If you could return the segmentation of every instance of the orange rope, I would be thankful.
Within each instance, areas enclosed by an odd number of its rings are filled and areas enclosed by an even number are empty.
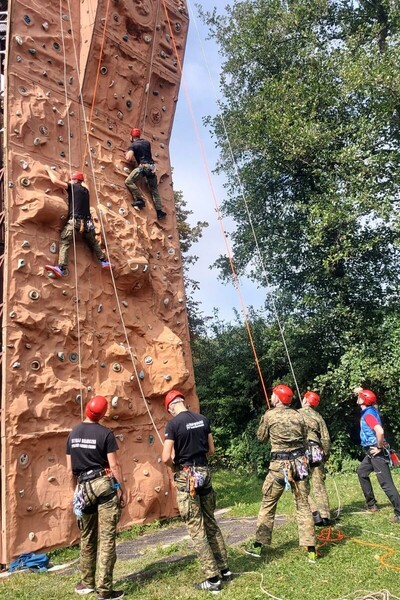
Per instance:
[[[94,111],[99,80],[100,71],[104,45],[106,35],[108,19],[110,4],[110,0],[107,0],[106,14],[104,23],[103,32],[100,50],[94,90],[91,107],[91,110],[87,129],[90,135],[92,123],[92,119]],[[87,145],[85,145],[85,149],[82,162],[82,171],[84,171],[87,149]]]
[[[215,207],[222,234],[224,240],[235,288],[238,294],[244,319],[246,329],[248,334],[258,373],[267,405],[270,408],[269,400],[259,362],[246,310],[241,291],[239,282],[234,265],[231,251],[224,228],[222,217],[212,181],[205,150],[201,138],[197,125],[190,97],[188,92],[181,62],[176,45],[174,32],[169,18],[165,0],[162,0],[172,42],[175,52],[180,74],[181,76],[186,97],[196,136],[199,146],[205,167],[209,184],[214,202]]]
[[[317,546],[317,550],[329,543],[336,543],[341,542],[346,539],[360,545],[366,546],[379,549],[383,549],[385,553],[379,556],[379,563],[385,567],[393,570],[400,571],[400,566],[389,564],[385,561],[397,553],[396,551],[391,547],[380,544],[368,542],[348,536],[338,529],[333,529],[332,526],[321,530],[320,534],[317,536],[317,540],[322,542]]]

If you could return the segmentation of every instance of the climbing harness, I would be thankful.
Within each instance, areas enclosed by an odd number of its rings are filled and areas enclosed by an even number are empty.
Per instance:
[[[196,491],[204,485],[205,479],[203,475],[193,466],[184,466],[183,470],[186,474],[186,490],[192,498],[196,496]]]
[[[314,467],[319,466],[324,463],[325,456],[324,452],[322,448],[318,443],[312,441],[308,441],[308,448],[307,453],[310,467]]]

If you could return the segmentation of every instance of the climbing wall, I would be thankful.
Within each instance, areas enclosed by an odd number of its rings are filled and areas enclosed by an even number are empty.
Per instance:
[[[65,446],[69,430],[79,422],[85,402],[97,393],[108,397],[110,407],[104,423],[113,429],[119,442],[119,454],[128,492],[128,504],[122,520],[122,526],[177,514],[170,474],[161,463],[162,440],[166,418],[162,397],[175,386],[183,390],[192,408],[197,408],[189,343],[185,299],[168,146],[178,92],[188,24],[186,6],[182,0],[12,0],[8,4],[7,60],[5,102],[5,232],[1,448],[1,564],[21,553],[72,544],[79,537],[71,509],[72,492],[66,471]],[[91,197],[92,215],[101,244],[107,247],[115,272],[102,271],[95,257],[76,235],[76,253],[72,247],[68,275],[61,280],[50,277],[44,265],[57,262],[60,234],[68,210],[64,192],[52,184],[45,167],[52,168],[59,179],[67,180],[71,169],[83,170]],[[139,183],[146,201],[145,209],[136,213],[124,181],[132,166],[124,162],[131,127],[140,127],[152,146],[166,219],[159,223],[146,183]]]

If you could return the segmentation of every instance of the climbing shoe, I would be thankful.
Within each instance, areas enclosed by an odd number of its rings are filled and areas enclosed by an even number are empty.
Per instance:
[[[90,586],[88,586],[81,581],[82,582],[77,583],[75,587],[75,592],[80,595],[84,595],[89,594],[95,592],[95,588]]]
[[[224,570],[226,571],[221,571],[221,576],[222,582],[227,583],[233,580],[233,576],[232,572],[228,569]]]
[[[250,542],[244,546],[244,551],[245,553],[257,558],[265,558],[266,556],[266,547],[261,544],[262,543],[256,542]]]
[[[159,219],[160,220],[165,218],[167,214],[167,213],[160,209],[158,209],[157,212],[157,219]]]
[[[113,268],[113,265],[109,262],[106,260],[100,260],[100,262],[102,269],[109,270]]]
[[[208,591],[214,594],[220,593],[221,589],[221,580],[217,580],[215,583],[207,579],[206,580],[200,583],[196,584],[193,585],[194,588],[200,590]]]
[[[307,559],[309,563],[315,563],[317,559],[317,553],[314,551],[308,551],[307,554]]]
[[[145,207],[145,203],[144,200],[135,200],[132,204],[133,208],[139,211]]]
[[[58,265],[45,265],[46,270],[49,271],[54,274],[54,276],[58,278],[62,278],[65,274],[65,270],[62,266]]]

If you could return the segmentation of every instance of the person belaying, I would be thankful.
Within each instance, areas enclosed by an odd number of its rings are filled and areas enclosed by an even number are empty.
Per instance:
[[[145,207],[145,201],[140,191],[135,182],[145,177],[147,181],[153,200],[155,206],[158,220],[166,217],[166,213],[163,211],[157,183],[157,178],[155,172],[155,166],[151,151],[151,146],[150,142],[141,138],[141,130],[137,128],[133,128],[130,132],[131,138],[131,144],[126,152],[125,157],[128,162],[132,162],[136,161],[137,165],[126,179],[125,184],[131,193],[133,198],[132,204],[135,209],[140,210]]]
[[[273,388],[271,399],[272,409],[266,411],[257,430],[257,437],[260,442],[271,441],[271,452],[269,468],[262,489],[262,500],[258,516],[255,541],[250,541],[244,548],[246,553],[258,558],[267,559],[267,548],[271,543],[275,515],[278,502],[285,489],[292,492],[294,497],[296,518],[298,527],[299,545],[307,547],[307,555],[309,562],[315,562],[316,557],[314,521],[308,502],[309,491],[308,470],[308,462],[306,457],[307,443],[307,428],[303,417],[295,410],[290,407],[293,399],[293,392],[290,387],[280,384]]]
[[[400,495],[394,484],[389,465],[389,446],[385,440],[381,418],[379,413],[377,396],[373,391],[358,387],[353,390],[357,397],[357,404],[361,407],[360,432],[360,439],[365,455],[357,470],[359,481],[365,498],[367,511],[374,512],[378,511],[377,504],[370,478],[370,473],[375,472],[379,485],[385,493],[394,509],[394,515],[390,520],[395,523],[400,523]]]
[[[215,505],[215,494],[212,484],[211,474],[207,458],[214,453],[214,442],[209,423],[206,416],[187,410],[183,394],[177,390],[172,390],[165,396],[165,409],[174,417],[166,425],[162,460],[167,466],[175,468],[174,479],[177,492],[177,499],[179,511],[199,556],[206,580],[193,586],[197,589],[217,593],[221,590],[221,582],[229,582],[232,577],[227,561],[227,553],[223,537],[214,515]]]
[[[46,169],[53,184],[67,191],[68,199],[68,213],[67,222],[61,233],[59,248],[59,257],[57,265],[46,264],[44,268],[54,274],[57,278],[61,278],[66,274],[66,270],[69,262],[69,253],[71,244],[73,240],[73,231],[80,232],[84,241],[94,252],[101,265],[102,269],[108,270],[113,267],[107,259],[98,242],[95,235],[95,229],[90,212],[90,197],[89,190],[82,184],[84,180],[84,174],[77,171],[72,173],[68,183],[59,179],[52,169],[48,168]]]
[[[320,402],[320,397],[316,392],[308,391],[303,395],[302,406],[298,412],[301,414],[307,426],[307,434],[309,455],[310,477],[310,482],[312,486],[312,491],[309,496],[309,503],[316,526],[331,526],[329,501],[325,483],[326,476],[324,464],[329,454],[331,443],[329,432],[323,417],[315,410]]]
[[[81,534],[80,551],[80,561],[81,581],[75,586],[75,592],[83,596],[98,591],[98,600],[118,600],[124,596],[124,592],[113,590],[113,572],[116,559],[116,543],[117,525],[126,502],[126,496],[121,467],[117,457],[118,444],[112,431],[98,422],[106,415],[108,404],[106,398],[102,396],[96,396],[87,403],[85,410],[86,419],[71,430],[68,437],[66,449],[67,467],[71,475],[71,482],[75,489],[74,500],[74,509]]]

